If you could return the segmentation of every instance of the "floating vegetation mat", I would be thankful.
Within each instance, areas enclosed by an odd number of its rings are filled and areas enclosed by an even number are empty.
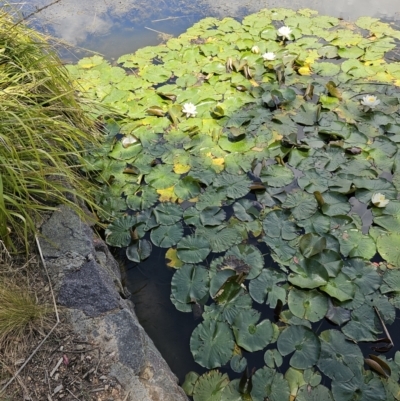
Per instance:
[[[400,32],[374,18],[361,18],[353,24],[307,10],[265,9],[242,20],[206,18],[164,45],[144,48],[119,58],[117,67],[97,56],[83,59],[69,68],[78,90],[120,111],[122,118],[107,121],[109,132],[102,149],[88,158],[87,170],[97,171],[102,188],[97,201],[114,216],[105,233],[109,245],[126,248],[127,258],[138,263],[149,256],[153,246],[165,248],[166,265],[176,269],[171,286],[171,302],[182,312],[202,311],[202,320],[192,334],[190,345],[195,362],[211,370],[201,376],[191,372],[183,386],[195,401],[235,401],[400,400],[400,352],[387,359],[385,353],[399,348],[398,335],[390,337],[390,327],[400,306],[400,169],[400,91],[400,63],[387,61],[395,55]],[[247,366],[246,354],[258,351],[264,352],[265,367]],[[255,303],[275,311],[276,320],[261,319]],[[228,365],[243,378],[231,380],[215,368]],[[268,249],[276,264],[267,263],[260,249]],[[317,329],[324,318],[333,323],[327,331]],[[363,355],[359,343],[367,343],[371,355]]]

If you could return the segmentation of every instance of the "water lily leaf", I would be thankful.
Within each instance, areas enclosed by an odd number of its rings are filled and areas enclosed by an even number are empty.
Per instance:
[[[290,360],[290,365],[295,368],[300,369],[305,369],[311,367],[317,362],[320,355],[321,347],[318,337],[309,329],[303,326],[289,326],[281,333],[278,339],[277,346],[280,353],[285,356],[294,352]]]
[[[235,343],[234,342],[232,331],[226,323],[209,320],[205,320],[196,327],[191,336],[190,343],[190,348],[195,361],[202,366],[211,369],[216,367],[225,365],[232,357]]]
[[[295,239],[298,235],[297,228],[295,223],[289,220],[290,215],[287,211],[278,210],[268,213],[263,221],[263,227],[264,231],[267,236],[276,238],[277,237],[282,238],[285,240],[290,240]]]
[[[365,295],[370,294],[376,291],[381,285],[382,279],[375,266],[370,263],[364,260],[356,258],[352,258],[345,261],[342,271],[344,273],[360,288],[361,292]]]
[[[289,184],[294,180],[294,175],[292,171],[287,167],[279,165],[270,165],[266,167],[263,167],[260,174],[260,178],[263,184],[274,187],[281,187]]]
[[[247,279],[251,280],[259,275],[264,265],[264,261],[263,257],[261,253],[258,249],[251,245],[241,244],[242,245],[235,246],[226,253],[226,257],[233,256],[247,264],[251,269],[248,275],[247,274]]]
[[[363,305],[356,309],[351,312],[351,321],[346,324],[342,329],[342,332],[348,337],[356,341],[375,341],[380,331],[378,328],[380,323],[374,309],[368,305]]]
[[[377,248],[380,255],[389,263],[395,266],[400,266],[400,234],[396,233],[392,233],[378,237],[377,242]]]
[[[360,370],[363,364],[363,356],[360,349],[357,345],[347,341],[345,336],[340,332],[336,330],[326,330],[320,334],[321,348],[321,354],[317,366],[322,372],[332,379],[334,383],[347,382]]]
[[[314,255],[321,253],[326,247],[326,238],[321,236],[310,233],[302,235],[299,242],[299,248],[301,252],[305,258],[309,258]]]
[[[233,209],[237,218],[242,221],[252,221],[259,216],[260,212],[261,206],[258,202],[247,200],[249,199],[241,199],[233,204]]]
[[[261,304],[265,302],[270,305],[271,308],[275,308],[279,299],[283,304],[286,302],[286,290],[277,283],[280,283],[286,281],[286,275],[280,272],[276,271],[272,269],[263,269],[258,277],[250,281],[249,286],[249,292],[251,296],[256,302]]]
[[[331,250],[325,250],[313,256],[313,260],[318,262],[325,267],[328,273],[329,277],[336,277],[341,270],[343,266],[343,262],[342,258],[339,253]]]
[[[179,221],[182,217],[183,212],[182,208],[178,205],[173,203],[162,203],[154,208],[153,212],[155,216],[157,222],[161,225],[170,225],[174,224]]]
[[[197,197],[200,193],[200,186],[197,180],[196,180],[189,176],[187,176],[183,178],[174,186],[174,191],[177,197],[184,200],[188,200]]]
[[[209,287],[209,280],[208,271],[201,266],[189,265],[185,265],[176,271],[172,279],[171,286],[171,292],[173,296],[178,302],[185,303],[189,303],[202,300],[208,293]]]
[[[152,248],[152,246],[150,242],[144,239],[140,239],[126,249],[126,255],[128,259],[134,262],[138,263],[143,260],[144,260],[150,256]]]
[[[168,249],[165,255],[166,263],[167,266],[170,267],[177,269],[178,269],[184,265],[184,263],[178,259],[177,254],[177,252],[175,248],[172,248]]]
[[[334,401],[331,391],[323,385],[317,385],[316,387],[312,387],[307,385],[303,385],[299,390],[296,397],[296,401],[322,401],[320,400],[329,401]]]
[[[272,369],[276,367],[280,367],[283,363],[283,359],[280,353],[275,349],[269,349],[265,352],[264,357],[265,364]],[[285,373],[285,377],[289,382],[290,385],[290,380],[286,377]]]
[[[150,185],[156,189],[164,189],[176,184],[179,180],[180,175],[176,174],[172,171],[172,167],[168,165],[157,165],[153,167],[149,174],[146,175],[145,178],[146,183]]]
[[[317,290],[308,291],[304,291],[292,288],[288,295],[288,305],[291,312],[296,316],[300,318],[309,320],[312,322],[316,322],[320,320],[324,317],[327,312],[328,308],[328,298]]]
[[[313,195],[306,193],[302,191],[293,191],[295,192],[289,193],[285,201],[283,202],[282,207],[291,209],[291,211],[295,219],[300,220],[308,219],[317,211],[318,205]]]
[[[248,294],[246,294],[242,291],[238,291],[233,297],[229,298],[226,302],[208,305],[205,306],[205,311],[203,315],[204,320],[209,319],[217,321],[223,321],[232,324],[236,316],[243,311],[247,311],[251,309],[252,301]],[[210,288],[211,291],[211,285]]]
[[[142,150],[142,146],[140,142],[137,142],[128,146],[126,146],[126,141],[123,141],[123,140],[116,143],[112,151],[108,154],[111,158],[119,160],[127,160],[129,161],[135,158]]]
[[[132,230],[133,226],[138,222],[135,216],[124,216],[113,221],[107,228],[105,232],[106,240],[107,244],[118,247],[125,247],[129,245],[131,241],[132,237]]]
[[[193,401],[220,401],[221,395],[222,392],[229,382],[229,378],[227,374],[223,374],[216,370],[211,371],[207,372],[198,378],[198,379],[195,383],[193,391]]]
[[[267,319],[257,324],[261,314],[253,309],[251,309],[237,315],[234,319],[232,327],[236,342],[240,347],[250,352],[261,350],[267,346],[273,338],[274,332],[271,322]]]
[[[252,377],[253,387],[251,391],[251,396],[253,401],[264,401],[267,396],[271,401],[289,401],[290,393],[289,386],[288,382],[284,378],[282,374],[275,371],[275,369],[271,369],[267,367],[261,368],[263,369],[258,369]]]
[[[182,388],[185,392],[187,395],[192,396],[193,394],[194,387],[196,382],[200,376],[198,373],[191,371],[185,375],[185,380],[183,384],[182,383]]]
[[[356,393],[360,400],[365,401],[385,401],[387,400],[385,388],[381,380],[377,377],[364,378],[362,374],[360,372],[347,381],[332,381],[332,392],[335,400],[350,401],[354,399]]]
[[[176,244],[180,241],[183,236],[183,228],[181,224],[177,222],[177,224],[165,226],[160,226],[152,230],[150,236],[152,242],[155,245],[162,248],[168,248]]]
[[[384,274],[383,279],[383,283],[380,288],[380,291],[384,294],[390,293],[392,292],[396,293],[400,293],[400,270],[387,270]]]
[[[329,185],[330,174],[326,171],[322,170],[311,169],[304,172],[304,175],[297,180],[299,187],[311,194],[316,191],[320,192],[324,192],[328,189]]]
[[[342,254],[346,257],[348,256],[353,257],[361,257],[365,259],[370,259],[374,256],[376,252],[376,248],[374,240],[370,236],[361,234],[363,233],[357,229],[353,229],[344,232],[338,238],[340,245],[340,250]]]
[[[148,208],[152,206],[157,202],[158,196],[157,192],[153,188],[149,187],[144,187],[139,191],[133,195],[128,195],[126,201],[128,207],[133,210],[143,210]]]
[[[242,237],[236,229],[228,227],[218,226],[220,227],[204,228],[200,228],[196,231],[197,235],[205,238],[210,244],[212,251],[218,253],[226,251],[234,245],[238,244],[242,241]]]
[[[192,206],[188,208],[183,212],[183,218],[186,225],[199,226],[201,225],[200,220],[200,212],[196,207]]]
[[[339,306],[335,306],[329,298],[328,302],[329,304],[329,308],[325,316],[328,320],[337,325],[341,325],[349,321],[351,317],[351,312],[348,310]]]
[[[320,289],[335,298],[342,302],[347,300],[351,300],[353,298],[355,291],[355,287],[349,277],[342,273],[340,273],[334,278],[330,278],[328,282],[325,286],[321,286]]]
[[[299,370],[292,367],[289,367],[285,374],[285,378],[288,382],[290,387],[291,395],[290,393],[291,398],[289,399],[295,398],[298,392],[299,388],[300,387],[307,384],[307,383],[304,378],[303,371],[304,370]]]
[[[201,211],[200,215],[200,219],[201,223],[205,226],[217,226],[221,224],[225,219],[226,218],[226,214],[224,210],[218,207],[206,207]]]
[[[234,199],[238,199],[245,196],[250,190],[250,186],[251,182],[246,176],[238,176],[231,174],[226,173],[222,173],[214,179],[213,186],[219,190],[219,192],[224,192],[228,198]]]
[[[192,236],[187,236],[180,240],[177,246],[177,252],[178,258],[184,262],[189,263],[198,263],[202,261],[207,257],[211,250],[208,241],[194,235],[190,235]]]
[[[247,365],[247,361],[246,358],[245,358],[240,355],[236,355],[231,359],[230,364],[230,366],[233,371],[237,373],[241,373],[242,372],[246,369]]]
[[[330,216],[334,216],[345,215],[350,211],[351,207],[350,203],[349,203],[347,198],[343,195],[339,193],[333,192],[328,192],[323,194],[324,203],[321,209],[324,215]]]
[[[293,271],[288,277],[288,281],[293,284],[301,288],[313,289],[319,287],[323,286],[327,284],[329,279],[328,273],[324,266],[317,261],[312,259],[306,259],[301,261],[300,260],[300,264],[290,265],[291,270]]]

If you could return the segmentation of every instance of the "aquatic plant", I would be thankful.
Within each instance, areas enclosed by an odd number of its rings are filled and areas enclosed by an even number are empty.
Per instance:
[[[395,346],[387,328],[395,321],[400,285],[400,212],[399,191],[400,93],[400,62],[388,62],[391,51],[395,55],[400,32],[375,18],[360,18],[353,24],[305,10],[273,9],[245,17],[241,23],[231,18],[202,20],[176,39],[120,57],[116,67],[96,55],[68,68],[80,89],[90,96],[125,113],[125,118],[109,122],[109,135],[103,151],[92,155],[88,162],[99,172],[98,180],[104,184],[97,201],[115,217],[105,232],[109,245],[127,247],[126,256],[137,262],[149,256],[152,245],[166,249],[166,264],[176,269],[171,285],[171,301],[182,313],[201,308],[203,320],[193,332],[189,346],[196,362],[211,370],[202,376],[189,372],[183,388],[195,401],[286,400],[395,400],[399,398],[400,352],[389,358],[374,353],[365,358],[358,343],[368,342],[376,352],[385,353]],[[247,371],[246,352],[265,351],[264,364],[252,374]],[[252,303],[261,304],[275,312],[276,320],[263,319]],[[228,364],[240,376],[234,380],[214,369]],[[332,323],[326,331],[315,324],[324,319]],[[187,116],[187,103],[195,105],[196,115]],[[277,57],[262,57],[271,52]]]

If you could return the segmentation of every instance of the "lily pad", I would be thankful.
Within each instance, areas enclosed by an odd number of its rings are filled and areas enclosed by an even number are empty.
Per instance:
[[[180,240],[177,245],[177,254],[178,258],[184,262],[189,263],[198,263],[202,261],[207,257],[211,250],[210,246],[208,242],[202,238],[194,235],[190,235],[192,236],[187,236]]]
[[[317,290],[308,291],[300,290],[294,288],[290,290],[288,297],[288,305],[291,312],[296,316],[300,318],[309,320],[312,322],[316,322],[320,320],[324,317],[327,312],[328,308],[328,300],[326,296]]]
[[[257,324],[261,314],[253,309],[241,313],[236,316],[233,322],[233,332],[238,345],[247,351],[253,352],[261,350],[267,346],[273,338],[274,330],[270,321],[266,319]]]
[[[321,347],[318,337],[309,329],[303,326],[288,326],[280,335],[278,339],[277,346],[280,353],[285,356],[294,352],[290,360],[290,365],[295,368],[300,369],[305,369],[313,366],[317,362],[320,355]]]
[[[202,366],[211,369],[216,367],[225,365],[232,357],[235,343],[234,342],[232,331],[226,323],[209,320],[205,320],[204,322],[200,323],[192,333],[190,341],[190,348],[195,361]]]
[[[320,334],[321,348],[321,354],[317,365],[320,370],[334,381],[339,382],[347,382],[360,370],[363,364],[363,356],[358,345],[348,342],[343,334],[336,330],[326,330]]]

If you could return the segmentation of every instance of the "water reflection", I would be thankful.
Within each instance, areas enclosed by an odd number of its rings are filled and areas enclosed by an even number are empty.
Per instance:
[[[304,8],[312,8],[323,14],[354,20],[361,16],[369,16],[382,18],[390,20],[400,20],[400,4],[399,0],[259,0],[225,0],[216,2],[215,0],[199,0],[195,2],[187,0],[166,0],[162,2],[147,0],[92,0],[88,2],[77,0],[60,0],[59,2],[35,14],[34,19],[37,26],[51,34],[69,43],[102,53],[108,58],[116,57],[136,50],[141,47],[160,43],[162,39],[156,31],[174,35],[179,35],[195,22],[206,16],[224,17],[229,16],[239,18],[246,14],[257,11],[263,8],[283,7],[295,9]],[[25,15],[51,3],[51,0],[32,0],[23,4],[15,2],[15,7]],[[151,31],[145,27],[156,30]],[[0,4],[5,2],[0,0]]]

